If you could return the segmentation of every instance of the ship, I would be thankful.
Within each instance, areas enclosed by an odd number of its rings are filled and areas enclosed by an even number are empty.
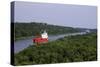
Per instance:
[[[34,38],[33,39],[33,43],[39,44],[43,43],[47,43],[48,41],[48,34],[45,30],[44,32],[40,34],[41,35]]]

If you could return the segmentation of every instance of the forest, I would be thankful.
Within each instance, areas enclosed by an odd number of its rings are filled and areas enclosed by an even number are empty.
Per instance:
[[[28,23],[22,22],[15,22],[14,25],[14,39],[17,40],[21,38],[22,37],[26,37],[38,35],[45,30],[47,31],[49,35],[54,35],[67,33],[80,32],[81,30],[76,28],[68,27],[60,26],[56,25],[52,25],[45,23],[40,22],[42,23],[37,22],[39,23],[35,22]]]
[[[38,45],[32,45],[16,54],[15,53],[14,60],[15,64],[13,65],[24,65],[39,64],[43,64],[58,63],[74,62],[90,61],[96,61],[97,59],[97,33],[89,33],[87,34],[82,35],[70,36],[66,36],[63,38],[58,39],[58,40],[46,43],[44,43],[40,45],[36,46]],[[57,28],[59,28],[58,26]]]

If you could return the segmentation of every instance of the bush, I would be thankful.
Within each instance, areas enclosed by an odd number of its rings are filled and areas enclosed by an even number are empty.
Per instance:
[[[73,62],[86,61],[93,61],[97,60],[97,38],[96,34],[87,34],[85,35],[79,35],[75,36],[65,37],[61,39],[58,39],[58,40],[47,43],[42,44],[38,46],[34,45],[30,46],[24,50],[20,52],[17,54],[15,54],[15,65],[19,65],[32,64],[42,64],[57,63]]]

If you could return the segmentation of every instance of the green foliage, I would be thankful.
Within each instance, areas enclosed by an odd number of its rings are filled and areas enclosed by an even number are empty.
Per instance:
[[[57,34],[61,34],[74,32],[78,32],[79,30],[76,29],[71,27],[66,27],[54,25],[50,25],[45,23],[37,23],[33,22],[31,23],[14,23],[14,30],[15,28],[14,35],[15,33],[14,37],[15,35],[15,40],[22,38],[20,37],[24,37],[33,36],[39,34],[44,30],[45,30],[49,33],[48,34],[54,35]]]
[[[88,61],[93,61],[97,60],[97,38],[96,34],[88,34],[84,35],[79,35],[66,37],[58,39],[58,40],[47,43],[42,44],[39,46],[34,45],[30,46],[22,51],[16,54],[15,55],[15,65],[20,65],[35,64],[42,64],[57,63],[73,62]]]

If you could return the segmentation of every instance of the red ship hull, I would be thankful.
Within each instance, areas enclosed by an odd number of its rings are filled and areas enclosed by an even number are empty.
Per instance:
[[[48,38],[33,38],[33,42],[36,43],[43,43],[48,42]]]

